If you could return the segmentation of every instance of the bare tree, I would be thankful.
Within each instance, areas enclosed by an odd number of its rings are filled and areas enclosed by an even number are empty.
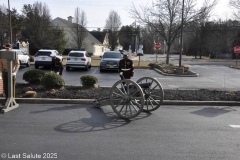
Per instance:
[[[78,6],[75,10],[75,23],[72,24],[72,28],[74,43],[77,44],[77,48],[80,49],[82,49],[84,47],[84,43],[83,43],[85,38],[87,37],[88,33],[88,31],[86,29],[87,23],[87,19],[85,11],[81,11],[79,7]]]
[[[240,0],[230,0],[229,3],[230,6],[236,9],[236,11],[233,11],[233,13],[236,19],[240,19],[239,12],[240,14]]]
[[[117,12],[114,11],[110,11],[108,19],[106,20],[105,29],[107,30],[108,34],[108,48],[111,50],[115,50],[115,49],[118,45],[119,37],[118,32],[120,28],[121,24],[121,19]]]
[[[178,0],[157,0],[150,6],[143,6],[137,7],[133,4],[129,11],[132,17],[138,21],[141,24],[151,27],[157,35],[165,41],[167,46],[167,52],[166,63],[169,64],[169,55],[172,43],[178,38],[182,27],[184,28],[189,23],[194,21],[198,21],[200,22],[206,19],[209,15],[213,7],[217,4],[217,0],[213,0],[213,2],[209,2],[209,0],[204,1],[201,8],[199,9],[196,8],[197,2],[194,0],[185,0],[184,4],[183,21],[183,25],[181,24],[182,16],[182,1]]]

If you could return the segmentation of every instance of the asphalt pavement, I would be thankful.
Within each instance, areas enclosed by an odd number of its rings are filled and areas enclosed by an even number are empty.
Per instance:
[[[25,99],[17,99],[19,107],[4,114],[0,114],[0,159],[29,159],[88,160],[120,160],[124,159],[135,160],[154,160],[158,159],[169,160],[234,160],[238,160],[240,156],[239,148],[240,136],[240,126],[239,122],[240,108],[237,102],[197,102],[175,101],[164,101],[160,108],[152,112],[143,112],[135,118],[128,120],[120,119],[114,112],[110,105],[99,108],[93,107],[91,100],[38,99],[31,98]],[[231,82],[239,78],[234,76],[230,82],[226,80],[225,87],[232,88]],[[163,87],[169,87],[167,84],[171,83],[170,79],[174,79],[177,77],[171,77],[167,79],[168,83],[163,83]],[[220,77],[207,77],[215,82]],[[185,81],[190,82],[192,77],[185,79]],[[163,79],[165,76],[155,77]],[[151,72],[151,76],[157,73]],[[224,83],[220,82],[221,88]],[[203,82],[198,85],[203,85]]]
[[[120,118],[115,114],[110,106],[106,106],[101,108],[95,108],[90,105],[82,104],[30,104],[22,103],[19,107],[5,114],[0,114],[0,159],[47,159],[70,160],[121,160],[125,159],[130,160],[228,160],[238,160],[240,156],[239,148],[240,136],[239,116],[240,112],[240,107],[218,106],[178,106],[173,105],[169,106],[164,105],[157,110],[152,112],[143,112],[135,118],[130,120],[125,120]]]

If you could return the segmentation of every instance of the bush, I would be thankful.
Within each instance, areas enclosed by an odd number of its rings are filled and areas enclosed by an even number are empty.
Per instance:
[[[99,80],[95,77],[91,75],[87,74],[85,75],[84,75],[80,78],[81,82],[81,84],[85,87],[94,87],[94,86],[98,81]]]
[[[23,80],[24,80],[30,83],[40,83],[42,78],[46,73],[44,71],[36,69],[34,69],[32,70],[26,71],[23,75]]]
[[[45,74],[41,80],[41,84],[46,88],[57,89],[63,87],[65,84],[65,82],[63,78],[59,75],[55,73],[49,73]]]

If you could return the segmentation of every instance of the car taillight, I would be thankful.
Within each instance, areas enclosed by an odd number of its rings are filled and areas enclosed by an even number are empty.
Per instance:
[[[70,60],[69,56],[68,58],[67,56],[67,60]]]
[[[82,61],[86,61],[86,58],[81,58]]]

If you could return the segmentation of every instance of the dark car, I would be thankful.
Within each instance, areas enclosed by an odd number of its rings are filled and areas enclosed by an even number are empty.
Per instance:
[[[118,70],[118,66],[119,62],[122,58],[122,53],[121,55],[120,51],[105,51],[103,55],[102,57],[101,55],[100,68],[100,72],[104,71],[105,70]]]

